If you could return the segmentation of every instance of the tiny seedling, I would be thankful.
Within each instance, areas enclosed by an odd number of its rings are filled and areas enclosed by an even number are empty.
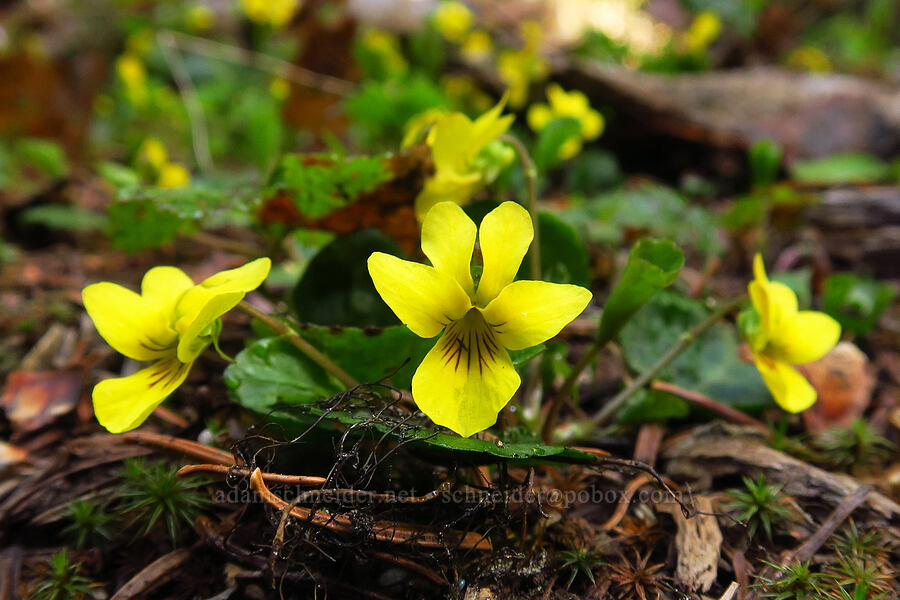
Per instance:
[[[872,561],[885,562],[887,558],[886,545],[880,534],[875,531],[862,531],[857,527],[855,522],[851,520],[844,528],[835,534],[829,545],[841,556]]]
[[[820,582],[825,576],[820,573],[813,572],[808,562],[783,565],[767,562],[767,565],[776,570],[777,575],[772,578],[761,576],[757,577],[753,586],[761,589],[761,597],[776,600],[805,600],[824,597]]]
[[[210,503],[208,497],[195,489],[206,482],[197,480],[190,481],[177,478],[177,470],[163,461],[149,463],[142,459],[129,459],[124,462],[124,469],[121,473],[123,480],[119,492],[120,501],[119,506],[120,512],[138,526],[140,535],[147,535],[159,522],[163,523],[173,545],[177,545],[182,536],[182,526],[192,527],[194,521],[202,508]]]
[[[868,465],[886,458],[895,447],[891,442],[881,435],[866,420],[858,419],[848,428],[838,428],[827,430],[815,439],[815,443],[827,457],[828,461],[838,467],[847,468]]]
[[[869,560],[856,556],[847,556],[839,553],[837,562],[828,569],[827,574],[834,579],[835,588],[848,589],[854,589],[853,597],[863,599],[883,596],[890,592],[894,574],[887,565],[875,560]]]
[[[63,533],[70,536],[74,540],[76,547],[81,548],[96,546],[113,537],[112,525],[116,516],[106,511],[105,506],[98,505],[88,500],[80,499],[66,505],[67,517],[71,522],[63,529]]]
[[[738,513],[736,518],[746,524],[748,539],[752,539],[761,527],[771,542],[773,530],[776,526],[790,523],[797,520],[799,516],[790,497],[782,494],[783,484],[769,484],[764,477],[761,473],[756,482],[748,477],[743,477],[744,489],[734,489],[727,492],[731,500],[725,507]]]
[[[79,600],[90,597],[92,589],[98,585],[79,573],[80,563],[71,563],[65,547],[51,557],[49,563],[49,569],[46,575],[35,590],[31,598],[35,600]]]
[[[594,569],[604,564],[604,561],[600,559],[601,553],[597,550],[588,550],[581,547],[573,547],[572,549],[559,552],[558,559],[561,563],[562,570],[569,570],[569,578],[566,586],[568,589],[579,575],[583,575],[589,579],[593,584],[595,580],[593,573]]]

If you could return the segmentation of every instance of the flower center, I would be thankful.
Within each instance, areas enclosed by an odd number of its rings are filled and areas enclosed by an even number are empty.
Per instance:
[[[500,346],[496,338],[494,330],[485,320],[478,308],[472,308],[464,317],[448,325],[438,343],[441,358],[445,366],[456,371],[464,367],[468,372],[476,368],[481,375],[485,369],[490,370],[495,363],[497,354],[500,350]]]

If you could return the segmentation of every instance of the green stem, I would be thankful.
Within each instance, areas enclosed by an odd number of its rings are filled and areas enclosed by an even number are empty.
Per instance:
[[[526,181],[527,191],[527,205],[532,219],[534,235],[529,253],[531,278],[535,280],[541,280],[540,244],[538,214],[537,182],[538,172],[534,162],[524,145],[518,138],[510,134],[504,134],[500,140],[511,145],[515,150],[522,165]]]
[[[592,362],[600,350],[600,346],[595,342],[574,366],[558,391],[552,398],[541,431],[541,436],[546,442],[550,442],[554,431],[556,427],[557,417],[560,409],[566,398],[570,397],[576,381],[581,372]]]
[[[629,398],[646,385],[683,353],[701,334],[727,314],[735,309],[747,300],[746,296],[741,296],[722,305],[705,319],[680,336],[678,340],[653,366],[633,380],[631,384],[615,396],[599,411],[595,414],[592,420],[595,425],[602,425],[609,421],[612,416],[619,411]]]
[[[238,303],[238,308],[266,325],[277,333],[348,388],[356,387],[360,384],[350,375],[339,366],[304,339],[293,329],[280,320],[260,311],[245,301]]]

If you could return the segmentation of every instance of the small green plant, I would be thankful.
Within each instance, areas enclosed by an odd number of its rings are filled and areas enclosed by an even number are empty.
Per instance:
[[[744,489],[734,489],[727,492],[731,500],[725,507],[738,512],[737,520],[746,523],[748,539],[752,539],[760,527],[765,533],[767,538],[771,540],[774,527],[780,525],[787,524],[797,520],[799,516],[791,498],[781,492],[783,484],[769,484],[761,473],[756,482],[748,477],[743,477]]]
[[[849,428],[838,428],[827,430],[815,439],[815,443],[826,456],[828,461],[838,467],[849,468],[872,464],[886,458],[895,445],[881,435],[866,421],[858,418]]]
[[[87,578],[79,574],[80,563],[71,563],[69,558],[67,549],[63,548],[51,557],[49,563],[49,570],[32,595],[32,600],[78,600],[90,597],[91,590],[98,585]]]
[[[104,540],[109,540],[113,537],[112,524],[115,519],[114,515],[106,511],[105,506],[101,506],[87,500],[78,500],[68,504],[66,508],[67,516],[71,523],[63,529],[63,533],[70,536],[74,539],[76,547],[81,548],[98,545]]]
[[[129,459],[124,462],[124,469],[121,474],[124,479],[119,492],[121,500],[119,507],[120,512],[131,519],[131,523],[139,525],[140,535],[147,535],[159,522],[163,523],[173,545],[177,545],[181,538],[183,525],[190,527],[202,508],[210,503],[208,497],[195,489],[206,482],[197,480],[189,481],[178,478],[176,469],[163,461],[149,463],[142,459]]]
[[[838,555],[837,563],[828,568],[827,573],[833,580],[835,589],[854,589],[853,599],[866,600],[872,598],[880,598],[888,594],[891,590],[891,584],[894,575],[889,566],[879,560],[867,559],[856,556]]]
[[[592,584],[595,581],[593,573],[594,569],[604,564],[604,561],[600,559],[601,553],[597,550],[588,550],[580,546],[564,551],[559,552],[558,559],[561,564],[561,569],[569,571],[569,576],[566,587],[570,587],[575,580],[579,575],[583,575],[589,579]]]
[[[885,562],[887,557],[884,541],[879,533],[874,531],[860,531],[855,522],[851,520],[843,529],[835,534],[829,545],[840,555],[848,557]]]
[[[759,576],[753,586],[761,589],[761,597],[777,600],[807,600],[824,597],[820,582],[825,575],[813,572],[808,562],[785,565],[766,562],[768,566],[776,570],[776,575],[771,578]]]

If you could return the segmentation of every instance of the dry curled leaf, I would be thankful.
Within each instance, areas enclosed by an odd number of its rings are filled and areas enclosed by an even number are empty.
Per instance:
[[[841,342],[820,360],[804,365],[801,369],[818,392],[818,399],[815,405],[803,413],[804,420],[807,430],[811,432],[818,432],[835,425],[849,426],[852,422],[862,416],[869,404],[875,381],[869,365],[869,359],[851,342]]]

